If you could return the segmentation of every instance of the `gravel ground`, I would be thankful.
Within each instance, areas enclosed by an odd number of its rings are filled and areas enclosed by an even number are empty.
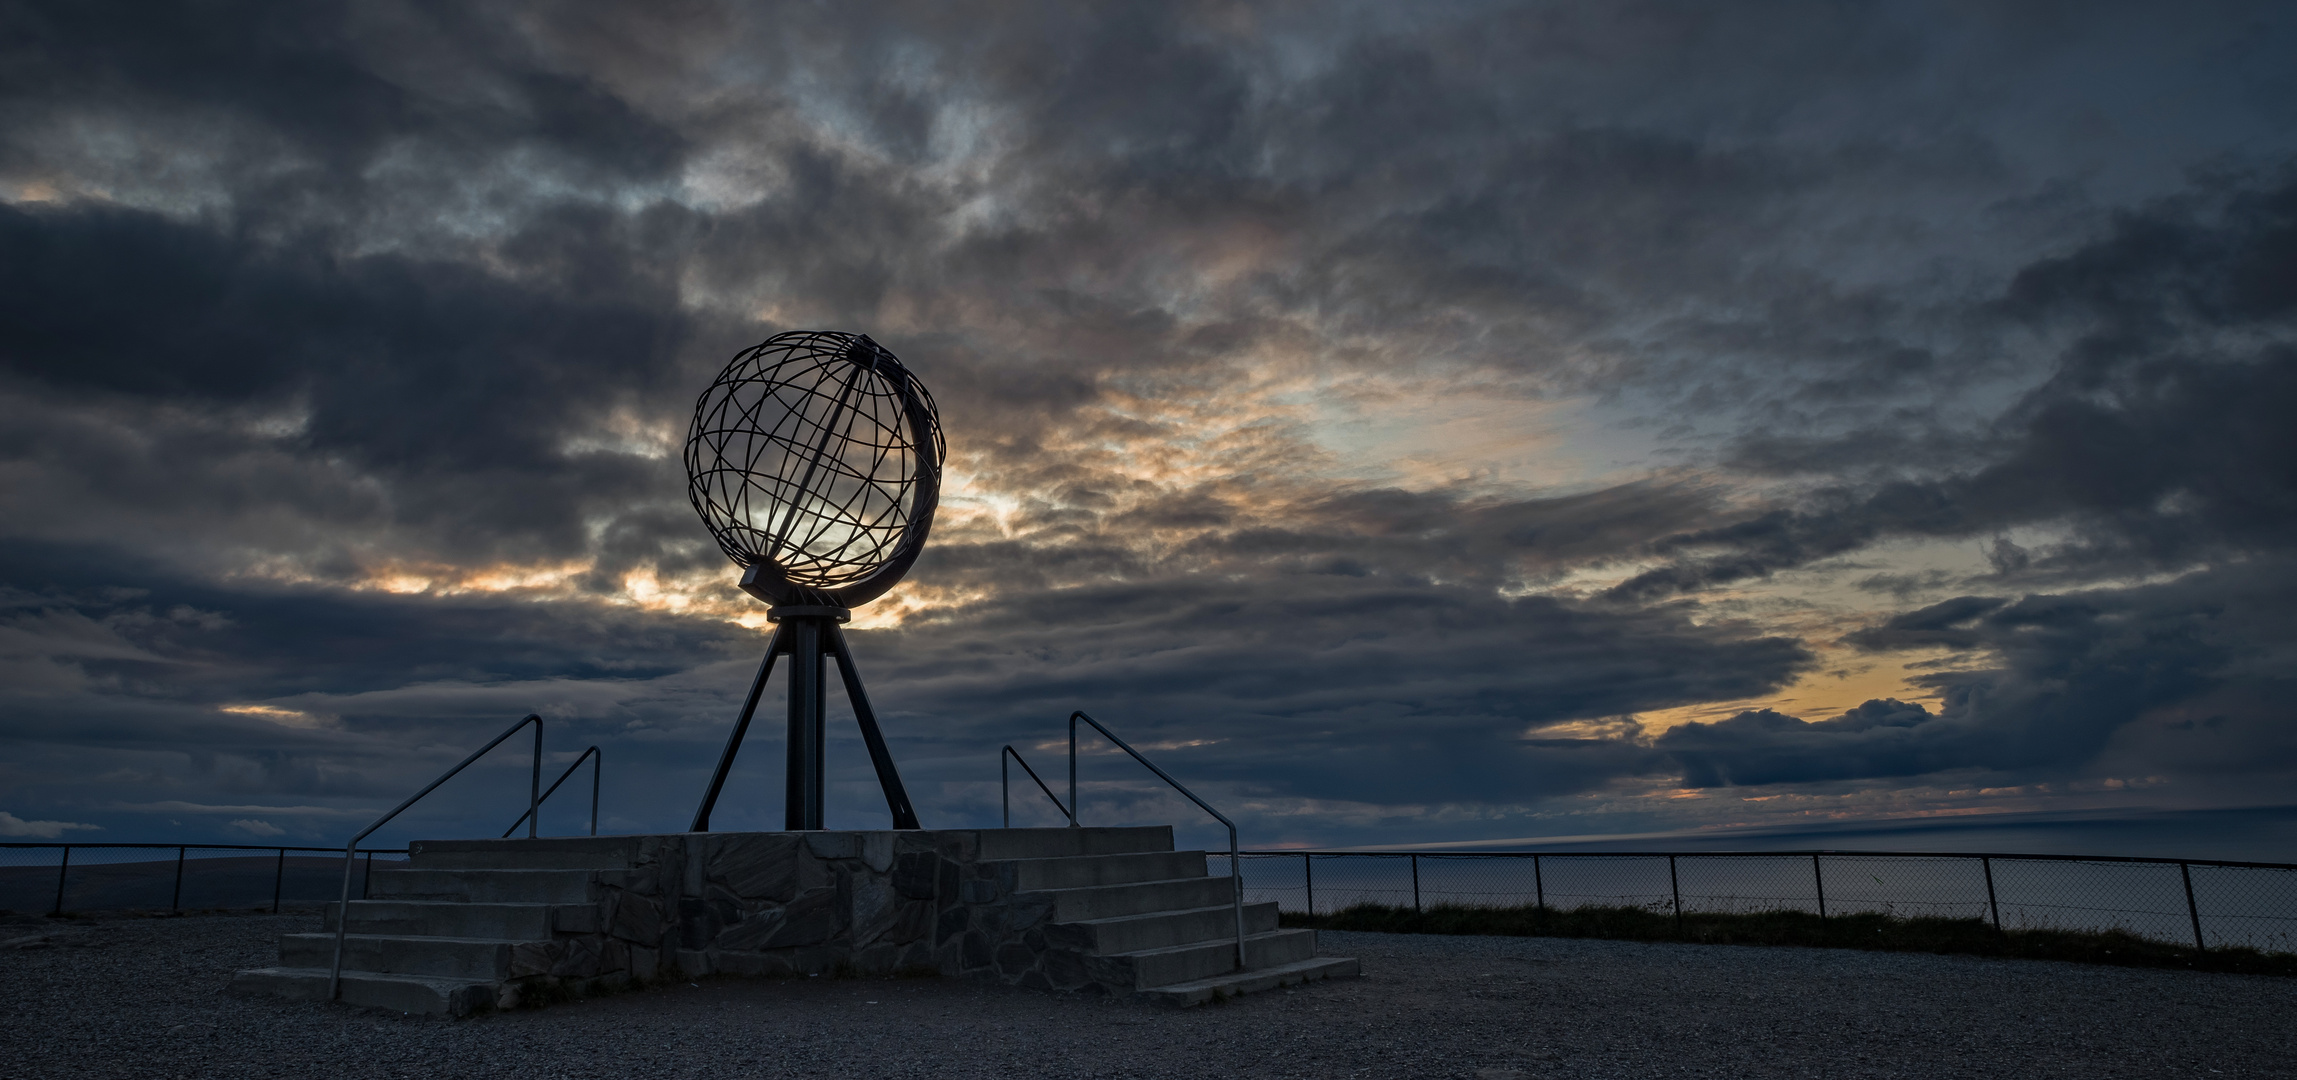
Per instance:
[[[1566,940],[1325,933],[1323,952],[1361,957],[1367,976],[1183,1011],[1122,1001],[1063,998],[947,980],[709,980],[458,1022],[226,995],[233,970],[273,962],[277,933],[318,928],[314,916],[196,916],[78,923],[0,922],[0,1077],[833,1077],[1448,1077],[1501,1080],[1541,1077],[1702,1077],[2297,1076],[2297,980],[1909,954]]]

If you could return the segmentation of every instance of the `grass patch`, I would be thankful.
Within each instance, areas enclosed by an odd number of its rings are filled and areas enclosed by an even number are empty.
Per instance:
[[[2204,952],[2119,931],[1996,930],[1985,920],[1860,913],[1821,918],[1806,912],[1685,913],[1679,922],[1673,914],[1640,907],[1583,907],[1565,910],[1518,907],[1433,906],[1423,911],[1366,903],[1328,914],[1282,913],[1282,926],[1350,931],[1503,936],[1539,936],[1736,945],[1778,945],[1922,952],[2289,976],[2297,976],[2297,955],[2242,948],[2213,948]]]

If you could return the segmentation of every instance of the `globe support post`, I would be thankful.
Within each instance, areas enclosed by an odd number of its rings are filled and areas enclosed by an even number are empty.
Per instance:
[[[791,647],[787,758],[785,789],[785,828],[791,830],[818,830],[824,827],[825,705],[822,690],[823,661],[821,619],[806,617],[789,619]]]
[[[824,829],[826,722],[827,690],[824,663],[834,659],[896,829],[920,828],[838,622],[847,614],[836,608],[777,608],[768,612],[778,626],[689,830],[709,832],[711,816],[779,655],[790,656],[788,709],[789,731],[785,777],[785,828],[791,831]]]

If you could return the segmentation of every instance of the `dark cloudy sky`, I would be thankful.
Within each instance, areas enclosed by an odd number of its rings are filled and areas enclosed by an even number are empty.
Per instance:
[[[1063,716],[1087,708],[1236,815],[1254,847],[1600,837],[1747,844],[1850,834],[1975,845],[1978,826],[2128,825],[2019,835],[2023,844],[2296,858],[2297,639],[2297,9],[2285,3],[2085,3],[824,5],[4,4],[0,36],[0,831],[14,837],[335,842],[526,710],[546,714],[555,758],[604,746],[607,830],[682,828],[762,646],[764,618],[685,502],[679,451],[696,394],[736,350],[788,328],[864,330],[897,352],[939,398],[951,446],[942,517],[908,583],[859,614],[854,646],[927,825],[993,823],[999,744],[1056,768]],[[397,835],[499,828],[515,812],[510,760],[459,784]],[[780,743],[769,721],[744,758],[719,827],[779,827]],[[1089,818],[1192,821],[1194,812],[1100,755]],[[834,721],[832,826],[880,826],[885,814],[850,724]]]

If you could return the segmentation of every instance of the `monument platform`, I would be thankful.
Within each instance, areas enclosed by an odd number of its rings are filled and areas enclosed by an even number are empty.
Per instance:
[[[1358,971],[1355,959],[1318,957],[1314,930],[1278,929],[1275,903],[1244,905],[1246,970],[1236,969],[1235,881],[1208,875],[1204,851],[1174,851],[1170,826],[1117,828],[763,832],[417,842],[406,869],[375,869],[366,898],[349,904],[341,1000],[398,1011],[463,1015],[674,977],[926,973],[983,979],[1047,990],[1138,996],[1183,1004]],[[329,906],[325,932],[282,935],[280,966],[238,972],[233,990],[303,999],[326,999],[336,936],[336,908]]]

